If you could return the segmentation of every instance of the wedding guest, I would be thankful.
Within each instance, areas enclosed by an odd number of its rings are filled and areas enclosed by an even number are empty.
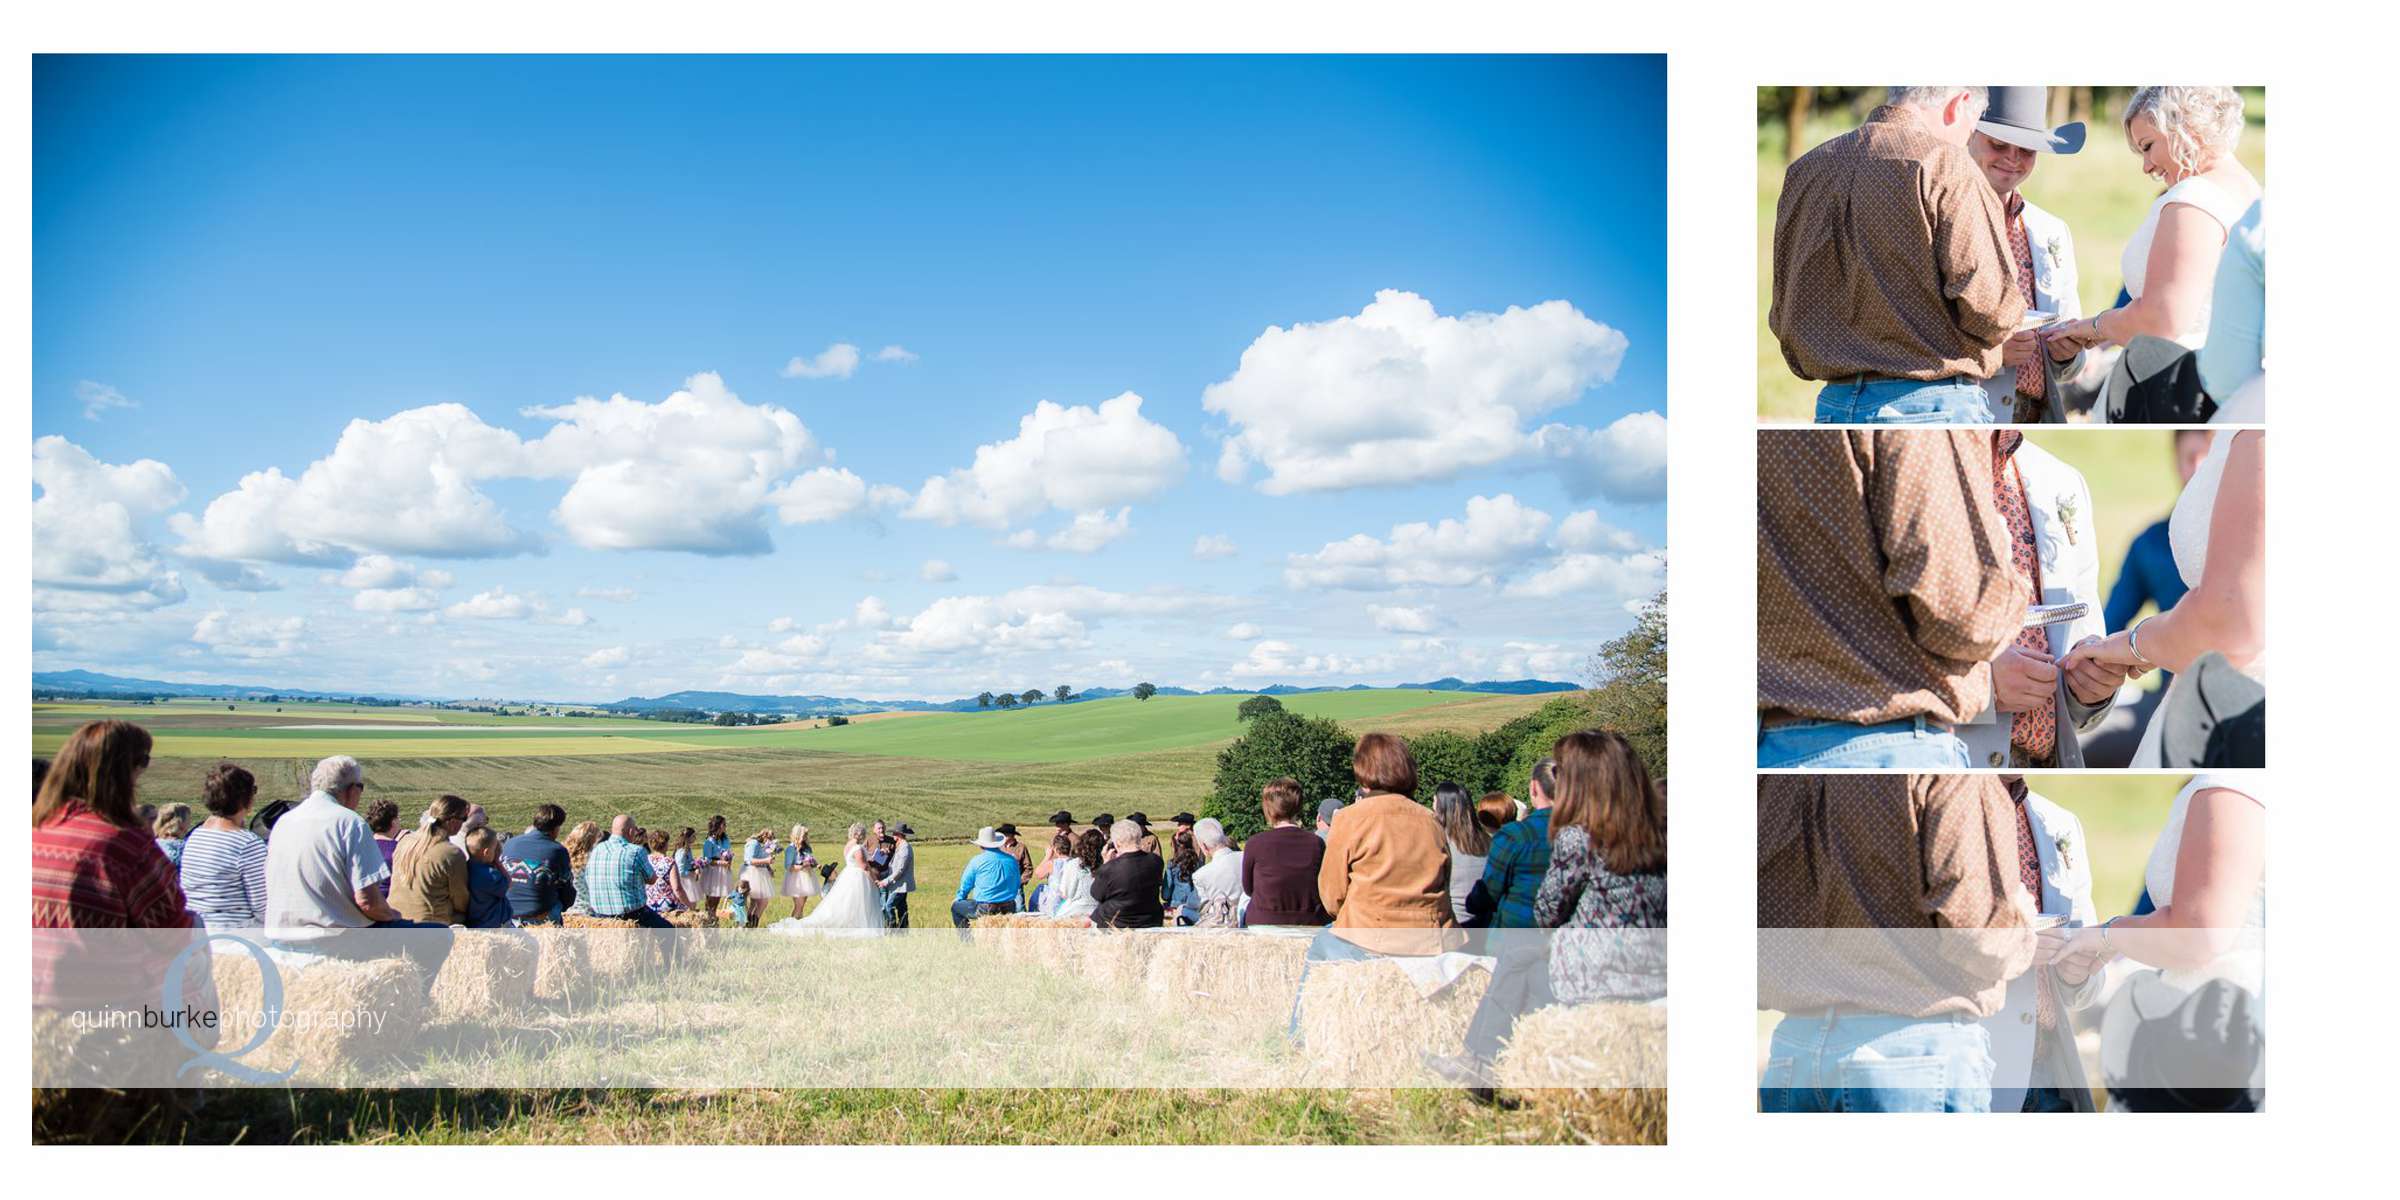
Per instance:
[[[453,946],[447,923],[421,922],[404,917],[375,885],[389,874],[367,824],[356,812],[366,790],[362,767],[353,756],[334,756],[320,761],[310,773],[311,794],[280,817],[268,842],[266,927],[269,936],[288,947],[307,953],[359,960],[387,957],[396,951],[416,965],[429,992]],[[448,849],[445,838],[410,838],[435,842]]]
[[[1318,874],[1318,893],[1333,924],[1316,942],[1326,945],[1322,956],[1364,957],[1373,954],[1429,954],[1456,947],[1458,939],[1446,935],[1457,926],[1450,907],[1449,866],[1441,827],[1428,809],[1412,800],[1417,786],[1416,765],[1405,741],[1395,735],[1371,732],[1360,739],[1353,752],[1353,772],[1367,796],[1342,810],[1327,836],[1325,857]]]
[[[698,890],[706,923],[715,925],[718,907],[722,901],[733,894],[733,880],[731,868],[732,845],[728,836],[726,819],[720,814],[709,819],[699,853]]]
[[[1321,840],[1327,838],[1331,831],[1333,820],[1345,805],[1345,801],[1337,797],[1327,797],[1318,803],[1315,813],[1314,833]]]
[[[1074,819],[1068,810],[1060,810],[1050,815],[1049,821],[1054,833],[1041,861],[1034,865],[1028,878],[1037,883],[1047,881],[1061,858],[1072,855],[1074,843]],[[1065,846],[1061,850],[1061,838]]]
[[[590,916],[591,889],[588,885],[588,865],[591,853],[604,837],[597,821],[587,820],[577,824],[561,843],[568,854],[570,870],[566,913]]]
[[[1138,849],[1150,854],[1163,857],[1159,838],[1151,831],[1151,822],[1147,815],[1137,811],[1128,814],[1125,819],[1136,825],[1140,832],[1135,844]]]
[[[1261,809],[1269,828],[1249,838],[1242,855],[1241,891],[1250,898],[1242,921],[1249,926],[1289,925],[1324,926],[1332,920],[1321,902],[1317,880],[1326,853],[1323,837],[1299,826],[1302,798],[1297,780],[1283,776],[1262,788]]]
[[[784,874],[781,893],[792,902],[792,920],[804,917],[807,900],[822,893],[822,885],[817,873],[819,863],[809,842],[809,826],[797,824],[792,827],[790,839],[785,848]]]
[[[451,843],[463,853],[467,854],[466,840],[474,831],[488,827],[488,814],[482,805],[468,803],[465,818],[458,831],[451,836]]]
[[[1990,662],[2021,630],[2032,593],[2013,564],[2010,528],[1997,509],[1992,439],[1982,432],[1863,430],[1838,432],[1761,430],[1757,455],[1758,766],[1762,768],[1963,768],[1970,765],[1954,726],[1981,713],[1991,697]]]
[[[1467,898],[1481,882],[1494,831],[1483,824],[1481,811],[1462,786],[1453,782],[1444,782],[1435,788],[1433,812],[1443,831],[1444,843],[1451,860],[1450,888],[1453,916],[1461,927],[1469,927],[1482,923],[1468,909]]]
[[[2265,370],[2263,194],[2229,230],[2212,285],[2208,333],[2196,360],[2204,389],[2213,397],[2230,397]]]
[[[468,892],[468,905],[461,924],[469,928],[489,929],[514,927],[513,910],[509,894],[511,880],[499,864],[504,843],[497,833],[485,826],[466,835],[466,884]]]
[[[619,813],[612,819],[609,836],[590,849],[584,870],[584,881],[589,891],[588,906],[593,917],[628,920],[644,928],[674,928],[646,904],[647,888],[656,878],[646,849],[633,840],[640,830],[631,814]]]
[[[2074,155],[2082,149],[2087,131],[2081,121],[2053,127],[2048,123],[2049,89],[2042,87],[1990,87],[1990,102],[1965,147],[2000,199],[2015,284],[2029,312],[2049,313],[2052,320],[2069,320],[2082,316],[2073,239],[2065,222],[2027,200],[2020,189],[2034,171],[2040,154]],[[2022,423],[2063,423],[2067,418],[2061,383],[2079,375],[2086,355],[2071,343],[2053,345],[2032,329],[2012,333],[2001,345],[2001,369],[1984,382],[1986,396],[1999,419]]]
[[[160,852],[166,856],[171,864],[179,864],[184,850],[184,840],[190,832],[191,814],[189,805],[177,804],[159,811],[152,825],[154,840]]]
[[[254,929],[263,925],[266,902],[266,843],[244,827],[243,818],[256,800],[256,780],[250,771],[229,763],[219,763],[202,782],[202,801],[210,816],[188,837],[177,875],[188,905],[212,929]]]
[[[909,926],[908,896],[916,887],[914,850],[911,843],[915,832],[905,821],[892,828],[892,847],[880,886],[884,897],[883,908],[887,927],[906,930]],[[1004,833],[1001,853],[1008,855],[1020,868],[1019,881],[1023,862],[1021,847],[1013,854],[1007,844],[1015,829],[1011,824],[995,831]]]
[[[2060,1055],[2076,1055],[2074,1013],[2095,1003],[2105,980],[2087,956],[2044,962],[2044,953],[2062,943],[2046,935],[2037,944],[2036,967],[2008,981],[2003,1008],[1984,1021],[1995,1065],[1991,1105],[1994,1112],[2077,1112],[2062,1088],[2065,1083],[2051,1067]],[[2012,800],[2015,865],[2026,894],[2034,899],[2037,914],[2064,917],[2072,929],[2097,923],[2082,825],[2072,813],[2031,790],[2024,775],[2001,775],[2000,779]]]
[[[524,832],[506,841],[502,851],[502,866],[509,876],[512,915],[520,924],[557,923],[563,913],[578,902],[574,866],[569,849],[556,839],[568,815],[561,806],[547,802],[536,808],[532,822]]]
[[[2128,628],[2146,606],[2163,612],[2173,608],[2189,588],[2176,568],[2170,538],[2170,519],[2162,517],[2143,530],[2129,544],[2104,606],[2104,626],[2109,629]],[[2189,484],[2199,464],[2210,447],[2212,435],[2208,429],[2186,428],[2172,431],[2171,448],[2179,490]]]
[[[772,870],[775,849],[771,828],[762,827],[744,843],[741,859],[743,866],[739,883],[747,885],[750,901],[746,906],[746,927],[757,928],[763,919],[771,897],[778,893]]]
[[[2035,955],[2026,895],[2016,869],[2013,805],[2004,786],[1991,775],[1763,775],[1758,781],[1758,1006],[1786,1014],[1776,1028],[1759,1098],[1763,1111],[1988,1111],[1993,1065],[1988,1034],[1980,1022],[2001,1009],[2009,980],[2025,972]],[[1882,939],[1841,935],[1842,930],[1920,931]]]
[[[1814,418],[1819,424],[1989,423],[1994,419],[1982,383],[2001,369],[2000,345],[2015,331],[2027,308],[2015,285],[2001,202],[1964,148],[1986,108],[1987,89],[1952,86],[1896,86],[1860,128],[1822,143],[1787,167],[1774,223],[1769,323],[1795,376],[1823,383]]]
[[[445,795],[433,802],[422,814],[418,828],[403,836],[395,847],[389,895],[394,908],[409,920],[442,925],[464,924],[469,906],[467,856],[452,839],[468,817],[468,805],[460,797]]]
[[[1017,860],[1020,870],[1020,881],[1023,886],[1031,879],[1034,865],[1030,853],[1017,827],[1010,823],[1002,823],[994,828],[1004,836],[1003,849]],[[1020,908],[1024,907],[1021,895]]]
[[[1438,1074],[1470,1085],[1477,1099],[1491,1099],[1489,1068],[1519,1017],[1554,1003],[1572,1005],[1602,1001],[1656,1001],[1666,994],[1666,813],[1664,797],[1628,741],[1614,732],[1583,730],[1558,739],[1552,748],[1560,794],[1552,816],[1553,855],[1536,900],[1534,926],[1553,935],[1501,935],[1491,981],[1470,1021],[1461,1055],[1426,1060]]]
[[[1178,829],[1171,836],[1171,857],[1167,860],[1162,876],[1160,895],[1165,923],[1182,926],[1194,924],[1198,919],[1199,899],[1192,877],[1204,866],[1196,840],[1188,829]]]
[[[1047,915],[1052,914],[1057,906],[1053,895],[1057,885],[1056,873],[1061,865],[1075,856],[1076,836],[1071,829],[1058,829],[1054,833],[1043,859],[1035,868],[1035,875],[1043,881],[1033,887],[1029,910]]]
[[[979,831],[975,842],[978,852],[965,867],[950,909],[954,925],[963,939],[967,938],[970,923],[976,917],[1015,912],[1020,888],[1016,859],[1002,851],[1004,839],[994,828],[986,827]]]
[[[2058,323],[2042,330],[2055,346],[2125,345],[2138,336],[2160,337],[2190,350],[2203,349],[2211,323],[2214,281],[2229,232],[2264,192],[2235,155],[2245,122],[2243,97],[2232,87],[2151,86],[2138,89],[2127,102],[2122,116],[2127,142],[2139,158],[2142,171],[2166,186],[2123,251],[2121,266],[2130,303],[2088,318]],[[2109,400],[2095,410],[2096,419],[2107,419],[2113,406],[2122,405],[2123,372],[2111,376]]]
[[[642,840],[648,849],[647,857],[655,877],[645,890],[645,903],[653,912],[664,913],[682,911],[690,907],[680,873],[670,852],[669,834],[664,828],[645,832]]]
[[[1233,845],[1221,822],[1214,817],[1197,819],[1192,828],[1191,837],[1206,862],[1191,874],[1192,888],[1198,902],[1198,912],[1185,912],[1186,923],[1212,928],[1233,928],[1241,925],[1247,897],[1243,890],[1244,850]]]
[[[1534,906],[1550,861],[1552,845],[1550,826],[1556,783],[1556,759],[1546,756],[1535,763],[1528,776],[1529,811],[1525,817],[1502,827],[1493,837],[1481,873],[1479,887],[1469,893],[1470,914],[1496,929],[1534,928]]]
[[[139,820],[136,788],[149,763],[152,740],[146,730],[127,721],[103,720],[79,726],[56,754],[32,805],[31,923],[33,928],[32,984],[35,1002],[45,1006],[74,1007],[120,980],[132,981],[154,1003],[167,964],[191,943],[189,933],[95,939],[43,931],[95,929],[185,931],[199,923],[178,883],[176,868],[157,851],[149,826]]]
[[[1103,812],[1093,817],[1092,828],[1101,833],[1105,840],[1113,826],[1115,819],[1111,814]]]
[[[1113,825],[1110,835],[1115,853],[1097,869],[1090,894],[1097,904],[1090,917],[1095,926],[1105,928],[1157,928],[1163,924],[1163,908],[1159,899],[1164,867],[1160,856],[1142,848],[1142,840],[1149,836],[1143,824],[1131,816]]]
[[[383,855],[387,868],[391,865],[399,834],[399,805],[392,800],[379,800],[368,806],[363,815],[375,837],[376,845]],[[388,879],[384,885],[388,894]]]
[[[1056,862],[1045,899],[1051,906],[1048,914],[1059,919],[1089,919],[1099,903],[1092,893],[1092,887],[1102,863],[1107,836],[1096,826],[1076,836],[1071,855]]]
[[[1991,432],[1995,504],[2009,530],[2012,562],[2019,576],[2040,604],[2084,604],[2086,614],[2070,622],[2024,628],[1992,661],[1990,694],[1981,711],[1956,727],[1973,766],[2083,767],[2080,736],[2100,728],[2128,672],[2095,661],[2065,672],[2060,664],[2069,649],[2104,637],[2098,579],[2098,553],[2090,493],[2082,474],[2013,428]]]

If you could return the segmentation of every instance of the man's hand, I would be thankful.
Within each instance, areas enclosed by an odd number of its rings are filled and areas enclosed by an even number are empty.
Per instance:
[[[2036,710],[2052,698],[2058,677],[2058,669],[2049,657],[2011,644],[1992,663],[1992,676],[1999,711],[2012,713]]]
[[[2087,705],[2097,705],[2106,701],[2128,678],[2130,671],[2124,666],[2104,661],[2092,655],[2079,655],[2071,653],[2064,663],[2070,690],[2079,701]],[[2094,634],[2077,643],[2076,651],[2103,640]]]
[[[2036,964],[2049,967],[2061,982],[2072,987],[2081,985],[2107,956],[2100,930],[2095,927],[2046,929],[2037,934]]]
[[[2037,333],[2029,330],[2013,334],[2003,342],[2001,347],[2002,365],[2014,369],[2033,361],[2037,350]]]

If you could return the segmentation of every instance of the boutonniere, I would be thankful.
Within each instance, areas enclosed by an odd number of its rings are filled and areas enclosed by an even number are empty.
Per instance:
[[[2061,834],[2055,840],[2056,853],[2062,871],[2074,871],[2074,862],[2072,856],[2074,848],[2071,835]]]
[[[2076,497],[2071,494],[2063,493],[2054,500],[2054,508],[2061,522],[2064,526],[2067,539],[2070,545],[2078,544],[2077,522],[2079,515],[2079,505]]]
[[[2064,268],[2065,248],[2061,237],[2055,235],[2048,239],[2045,248],[2054,270]]]

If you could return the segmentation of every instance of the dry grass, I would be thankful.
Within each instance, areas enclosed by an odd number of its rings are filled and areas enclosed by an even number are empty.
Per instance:
[[[327,959],[277,963],[282,989],[280,1019],[268,1040],[243,1060],[280,1070],[296,1062],[303,1078],[331,1081],[372,1067],[413,1041],[424,1025],[426,1003],[423,979],[416,967],[402,958],[356,962]],[[212,966],[228,1050],[244,1044],[266,1018],[260,966],[249,953],[214,955]]]
[[[1666,1011],[1662,1005],[1596,1003],[1576,1006],[1553,1006],[1519,1017],[1494,1066],[1495,1082],[1525,1104],[1561,1114],[1602,1142],[1663,1144],[1666,1137]]]
[[[538,970],[538,943],[523,931],[503,929],[456,929],[452,950],[437,976],[430,996],[435,1021],[485,1019],[517,1013],[533,1004]]]
[[[1471,969],[1430,998],[1421,995],[1402,970],[1386,960],[1360,962],[1320,962],[1312,964],[1301,990],[1299,1026],[1312,1077],[1333,1085],[1354,1086],[1367,1081],[1398,1083],[1422,1082],[1421,1054],[1453,1055],[1461,1050],[1466,1028],[1491,978],[1488,969]]]

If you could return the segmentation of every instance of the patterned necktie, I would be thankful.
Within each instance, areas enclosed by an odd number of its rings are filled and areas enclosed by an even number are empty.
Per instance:
[[[2042,894],[2042,873],[2027,804],[2020,798],[2015,805],[2019,869],[2024,886],[2038,908]],[[2057,1017],[2046,968],[2035,968],[2037,1028],[2045,1033],[2056,1029]]]
[[[2037,307],[2035,272],[2029,238],[2021,215],[2023,202],[2022,197],[2012,197],[2008,223],[2011,248],[2016,267],[2016,282],[2022,297],[2029,309]],[[2043,361],[2047,351],[2037,346],[2037,352],[2016,370],[2016,390],[2021,397],[2038,400],[2046,397],[2046,378]]]
[[[2022,477],[2013,460],[2013,452],[2022,441],[2023,433],[2006,429],[1995,435],[1995,500],[2010,532],[2013,562],[2028,583],[2035,602],[2042,600],[2043,588],[2037,543]],[[2033,763],[2046,763],[2054,753],[2056,733],[2055,697],[2047,697],[2034,708],[2015,714],[2011,740]],[[2048,658],[2051,649],[2045,626],[2023,628],[2015,640],[2017,647]]]

